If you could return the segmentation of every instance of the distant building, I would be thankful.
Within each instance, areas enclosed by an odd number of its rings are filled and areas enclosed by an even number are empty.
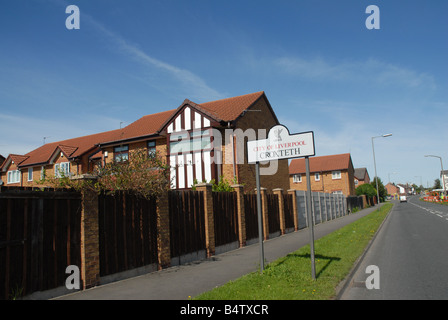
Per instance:
[[[385,185],[385,189],[386,189],[388,195],[389,195],[395,199],[398,199],[398,197],[400,193],[400,188],[398,187],[394,184],[389,182],[389,183]]]
[[[310,167],[310,182],[312,191],[330,193],[349,195],[355,195],[355,184],[354,169],[350,153],[346,153],[344,154],[330,155],[326,156],[314,157],[309,157]],[[297,190],[307,190],[305,162],[304,158],[292,160],[289,167],[290,183],[290,188]]]
[[[367,168],[355,168],[354,173],[355,181],[354,179],[355,187],[356,188],[362,184],[366,184],[370,183],[370,177],[368,173]]]
[[[443,189],[446,191],[448,190],[448,170],[443,170],[445,171],[441,171],[440,177],[441,177],[440,181],[442,186],[442,190]],[[445,183],[445,188],[443,188],[443,183],[444,185]]]

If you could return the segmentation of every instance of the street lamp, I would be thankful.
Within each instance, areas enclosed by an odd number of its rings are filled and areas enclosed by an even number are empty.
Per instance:
[[[393,135],[390,133],[388,134],[381,135],[379,136],[375,136],[371,138],[372,142],[373,157],[374,161],[374,165],[376,181],[377,197],[378,205],[380,205],[379,191],[378,184],[378,179],[376,167],[375,153],[374,148],[374,140],[375,138],[384,137],[389,137]]]
[[[433,155],[425,155],[425,157],[433,157],[438,158],[440,159],[441,167],[442,180],[443,188],[443,193],[446,194],[445,185],[443,169],[442,157]]]

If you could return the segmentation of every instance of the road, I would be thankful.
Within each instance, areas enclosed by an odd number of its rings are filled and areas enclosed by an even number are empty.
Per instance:
[[[342,293],[339,298],[344,300],[448,300],[448,206],[420,201],[418,196],[408,198],[408,203],[400,203],[396,201],[394,207],[384,223],[377,236],[361,262],[349,285]],[[379,284],[379,288],[366,288],[374,284]],[[372,269],[367,266],[378,266]]]

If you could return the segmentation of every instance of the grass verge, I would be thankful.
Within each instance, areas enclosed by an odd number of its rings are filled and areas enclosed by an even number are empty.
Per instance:
[[[198,300],[326,300],[335,298],[337,285],[347,276],[354,264],[376,232],[392,207],[391,202],[382,206],[380,211],[376,211],[326,236],[315,241],[315,256],[316,280],[312,280],[311,273],[310,246],[306,246],[294,252],[267,265],[262,274],[255,272],[246,275],[236,280],[202,294],[194,298]]]

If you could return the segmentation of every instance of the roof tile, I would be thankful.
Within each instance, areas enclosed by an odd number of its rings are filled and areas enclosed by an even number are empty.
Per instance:
[[[341,170],[348,169],[350,162],[350,156],[349,152],[344,154],[332,155],[316,157],[309,157],[310,168],[310,172],[317,172],[326,171]],[[299,159],[293,159],[290,164],[289,169],[289,174],[293,174],[306,173],[305,161],[304,157]]]

